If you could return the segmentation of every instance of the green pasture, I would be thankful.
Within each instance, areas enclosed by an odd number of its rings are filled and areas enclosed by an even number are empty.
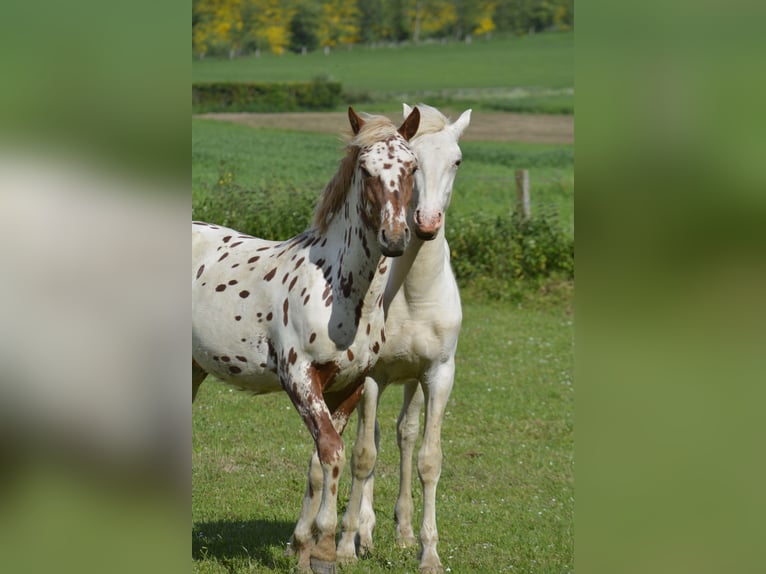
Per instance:
[[[236,187],[251,190],[267,190],[277,201],[284,193],[317,198],[335,172],[343,152],[341,139],[334,135],[251,128],[246,126],[212,120],[192,119],[192,192],[194,203],[211,193],[225,193],[227,188]],[[530,172],[533,212],[554,213],[567,233],[574,234],[574,150],[572,145],[477,142],[462,142],[463,160],[455,184],[449,215],[469,217],[473,214],[511,215],[515,200],[514,170],[525,168]],[[346,126],[339,126],[339,132]]]
[[[385,109],[402,101],[427,101],[432,104],[463,103],[478,109],[572,113],[574,108],[574,36],[571,31],[523,36],[498,36],[491,39],[476,39],[470,44],[454,42],[435,42],[418,45],[340,48],[334,50],[327,56],[320,50],[303,56],[291,53],[278,56],[269,53],[233,59],[195,59],[192,64],[192,82],[230,81],[243,82],[278,82],[305,81],[319,76],[342,82],[344,91],[356,102],[368,102],[375,109]]]
[[[444,463],[436,499],[442,562],[452,572],[521,572],[564,573],[573,571],[574,456],[573,451],[573,320],[568,303],[543,307],[514,307],[465,302],[463,327],[457,357],[456,381],[447,410],[443,431]],[[193,485],[192,534],[193,571],[199,573],[294,572],[295,560],[282,555],[299,512],[312,445],[308,434],[286,395],[251,396],[214,381],[205,381],[193,409]],[[379,411],[381,444],[376,473],[375,507],[377,518],[374,552],[361,561],[340,571],[352,573],[417,572],[416,549],[399,549],[393,542],[393,509],[398,489],[398,453],[395,436],[395,421],[400,407],[401,389],[394,387],[383,394]],[[347,467],[340,482],[339,512],[344,512],[350,480]],[[422,493],[417,478],[413,479],[417,525],[422,517]],[[354,442],[355,417],[344,434],[347,446]]]

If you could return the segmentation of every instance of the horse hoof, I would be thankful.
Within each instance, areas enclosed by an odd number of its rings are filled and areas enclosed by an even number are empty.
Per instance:
[[[342,565],[347,565],[355,563],[357,561],[357,557],[354,553],[348,554],[338,552],[336,555],[337,562]]]
[[[396,538],[396,542],[400,548],[409,548],[418,545],[418,540],[413,536],[404,536]]]
[[[443,574],[444,570],[442,566],[438,565],[439,566],[420,566],[419,571],[420,574]]]
[[[336,566],[335,562],[329,562],[311,558],[310,563],[312,572],[315,574],[336,574]]]

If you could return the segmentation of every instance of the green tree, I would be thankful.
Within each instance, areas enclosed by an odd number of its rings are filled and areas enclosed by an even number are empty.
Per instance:
[[[318,31],[320,19],[320,10],[314,2],[304,1],[297,4],[294,15],[290,21],[289,29],[290,35],[290,50],[299,54],[304,48],[308,51],[314,51],[319,45]]]

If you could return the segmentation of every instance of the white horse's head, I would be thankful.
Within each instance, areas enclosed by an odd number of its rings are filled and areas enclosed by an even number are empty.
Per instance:
[[[411,225],[419,238],[429,240],[435,238],[444,223],[444,214],[450,202],[455,175],[462,159],[462,153],[458,144],[458,140],[470,122],[471,109],[465,110],[454,124],[434,107],[418,104],[421,114],[420,124],[417,134],[410,142],[410,146],[418,158],[418,168],[415,177],[411,214]],[[408,104],[403,104],[404,117],[408,117],[413,109]]]

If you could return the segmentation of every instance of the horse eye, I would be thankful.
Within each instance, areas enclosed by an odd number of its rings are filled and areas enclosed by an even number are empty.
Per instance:
[[[459,167],[462,161],[462,159],[458,159],[455,163],[455,167]]]
[[[418,168],[416,165],[412,170],[411,173],[413,175],[417,172]]]

